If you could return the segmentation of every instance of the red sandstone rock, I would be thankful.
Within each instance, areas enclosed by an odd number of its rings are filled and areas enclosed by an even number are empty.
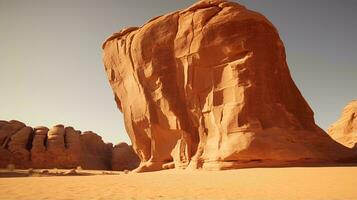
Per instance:
[[[15,120],[13,120],[8,122],[6,121],[1,121],[0,126],[0,166],[3,167],[7,166],[8,163],[11,162],[11,157],[12,159],[11,153],[7,150],[8,144],[12,135],[25,126],[23,123]]]
[[[46,127],[36,127],[33,129],[20,122],[16,121],[5,122],[7,121],[0,121],[0,134],[2,143],[2,147],[0,149],[0,167],[5,168],[9,163],[14,164],[18,168],[27,168],[31,167],[36,168],[73,168],[80,166],[86,169],[111,169],[112,151],[112,144],[106,144],[102,141],[101,137],[91,132],[86,132],[82,134],[80,131],[75,130],[71,127],[65,127],[62,125],[57,125],[50,129]]]
[[[132,147],[125,143],[121,143],[114,146],[112,154],[112,170],[122,171],[127,170],[132,170],[138,167],[140,162],[140,160],[139,158],[134,151]]]
[[[34,133],[31,151],[35,151],[44,152],[46,149],[46,142],[47,134],[49,130],[47,127],[39,126],[34,128]]]
[[[329,135],[338,142],[345,146],[349,148],[353,148],[357,151],[357,100],[353,100],[355,101],[350,102],[344,109],[339,120],[333,124],[331,126],[328,131]]]
[[[9,140],[13,134],[22,128],[26,126],[21,122],[14,120],[12,120],[8,122],[4,121],[1,121],[0,132],[0,143],[2,148],[3,148],[8,145]]]
[[[82,153],[81,162],[81,166],[85,169],[111,169],[111,165],[112,149],[113,145],[111,143],[107,144],[104,143],[101,137],[96,134],[92,132],[88,131],[89,132],[85,132],[81,135],[80,136]]]
[[[30,153],[28,149],[28,141],[32,141],[31,140],[33,129],[30,127],[26,126],[21,129],[11,136],[8,146],[8,149],[11,153],[14,161],[16,161],[15,164],[27,165],[27,161],[28,163],[30,159]]]
[[[275,27],[261,14],[251,11],[238,4],[219,0],[201,1],[186,9],[154,18],[142,26],[124,29],[108,38],[103,45],[104,53],[104,62],[109,81],[113,89],[118,108],[123,112],[126,129],[133,144],[133,148],[141,159],[141,164],[137,171],[145,171],[160,170],[174,161],[175,167],[188,168],[223,169],[259,165],[284,165],[288,163],[331,162],[352,158],[353,152],[334,141],[314,123],[313,112],[299,91],[292,79],[287,65],[284,46]]]
[[[48,168],[47,163],[48,163],[47,158],[48,153],[46,153],[46,150],[47,136],[49,129],[46,127],[40,126],[34,128],[34,135],[32,143],[31,154],[31,158],[32,164],[34,168]]]

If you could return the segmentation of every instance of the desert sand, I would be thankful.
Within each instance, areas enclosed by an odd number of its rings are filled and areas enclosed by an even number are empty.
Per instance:
[[[55,200],[84,199],[103,200],[118,199],[122,200],[127,199],[246,199],[257,199],[292,200],[296,199],[327,200],[352,200],[357,199],[357,167],[350,167],[304,167],[282,168],[265,168],[245,169],[222,171],[199,171],[177,170],[169,170],[136,174],[132,173],[127,174],[121,173],[117,175],[107,175],[52,177],[39,177],[5,178],[0,178],[0,199],[13,200],[11,199],[22,200],[43,200],[48,199]]]

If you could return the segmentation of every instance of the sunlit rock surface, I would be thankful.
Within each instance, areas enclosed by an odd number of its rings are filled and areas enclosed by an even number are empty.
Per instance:
[[[335,123],[331,125],[328,131],[329,135],[338,142],[349,148],[354,148],[357,152],[357,100],[355,100],[351,102],[344,108],[340,118]]]
[[[249,10],[239,4],[217,0],[207,1],[199,2],[184,10],[174,12],[154,18],[142,26],[124,29],[108,38],[103,45],[105,68],[119,109],[123,112],[125,126],[135,150],[142,162],[136,171],[150,171],[163,169],[166,165],[178,168],[187,168],[222,169],[255,166],[284,165],[349,160],[354,152],[334,141],[321,129],[314,122],[313,112],[299,91],[292,79],[287,65],[284,46],[275,27],[261,14]]]
[[[105,144],[99,135],[91,132],[86,132],[82,133],[71,127],[66,127],[62,125],[57,125],[49,129],[46,127],[38,127],[32,128],[25,125],[24,123],[13,120],[14,121],[0,121],[0,142],[1,146],[0,151],[0,168],[4,168],[9,164],[14,164],[16,168],[27,168],[31,167],[36,168],[73,168],[80,166],[85,169],[111,169],[112,144]]]

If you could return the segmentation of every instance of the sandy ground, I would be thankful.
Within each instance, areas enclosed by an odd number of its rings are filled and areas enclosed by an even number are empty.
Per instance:
[[[0,200],[10,200],[14,199],[19,200],[54,200],[58,199],[65,200],[73,199],[86,200],[108,200],[115,199],[119,200],[132,199],[226,199],[259,200],[263,199],[286,200],[302,199],[311,200],[357,200],[357,167],[297,167],[295,168],[266,168],[244,169],[224,171],[180,171],[172,170],[138,174],[130,174],[118,173],[111,175],[73,176],[31,177],[0,178]]]

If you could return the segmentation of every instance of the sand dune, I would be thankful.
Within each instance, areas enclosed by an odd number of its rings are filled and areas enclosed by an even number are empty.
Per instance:
[[[296,199],[327,200],[353,200],[357,199],[357,167],[298,167],[294,168],[266,168],[246,169],[223,171],[181,171],[171,170],[138,174],[100,175],[87,176],[51,177],[38,177],[4,178],[0,178],[0,200],[10,200],[14,199],[19,200],[38,200],[91,199],[95,200],[126,199],[246,199],[271,199],[292,200]]]

